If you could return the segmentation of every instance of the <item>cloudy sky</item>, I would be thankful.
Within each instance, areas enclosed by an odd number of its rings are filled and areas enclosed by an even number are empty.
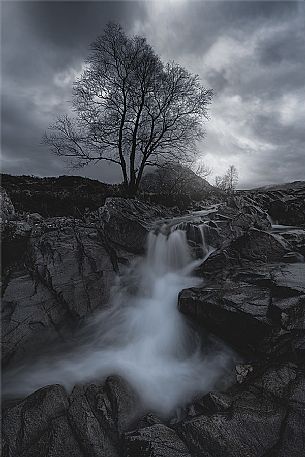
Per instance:
[[[119,22],[129,34],[140,34],[145,36],[164,61],[174,60],[200,76],[205,86],[214,89],[215,95],[210,111],[210,120],[206,126],[206,137],[200,148],[206,162],[214,171],[214,175],[223,173],[230,164],[235,164],[239,170],[241,188],[305,179],[305,2],[247,1],[212,1],[172,0],[137,2],[125,1],[99,2],[45,1],[2,1],[2,171],[14,174],[31,174],[43,176],[59,175],[67,172],[63,160],[53,156],[40,144],[42,134],[59,113],[67,112],[72,83],[81,70],[83,61],[88,53],[88,45],[101,33],[108,20]],[[80,174],[110,182],[121,180],[117,170],[104,166],[81,169]]]

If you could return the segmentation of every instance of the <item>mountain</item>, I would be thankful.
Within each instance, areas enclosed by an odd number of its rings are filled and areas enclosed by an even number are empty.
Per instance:
[[[157,168],[144,176],[141,183],[141,189],[146,192],[170,194],[182,194],[186,193],[190,195],[209,191],[216,190],[207,180],[197,175],[190,169],[177,164],[172,165],[168,164],[168,165]]]
[[[297,191],[305,188],[305,181],[293,181],[293,182],[277,184],[268,185],[252,189],[250,190],[253,191],[276,191],[281,190],[290,191],[288,190]]]

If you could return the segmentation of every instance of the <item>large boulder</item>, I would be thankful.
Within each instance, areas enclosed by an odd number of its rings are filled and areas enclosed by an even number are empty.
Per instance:
[[[54,385],[42,388],[23,400],[4,408],[2,425],[3,451],[3,456],[8,457],[14,457],[18,455],[29,456],[56,456],[65,455],[70,456],[74,455],[78,457],[82,455],[75,437],[72,436],[72,432],[65,416],[69,405],[68,396],[62,386]],[[61,438],[61,454],[55,450],[60,445],[56,441]]]
[[[125,453],[126,457],[133,457],[137,456],[146,457],[191,457],[189,450],[183,441],[179,437],[175,431],[162,424],[155,424],[155,425],[131,432],[125,435]]]
[[[179,295],[178,304],[179,310],[201,324],[205,328],[236,347],[239,352],[249,355],[271,356],[279,357],[290,352],[290,356],[299,359],[304,355],[305,333],[304,303],[305,291],[305,263],[295,264],[266,265],[257,269],[236,270],[231,278],[215,283],[211,282],[208,286],[183,290]]]
[[[18,265],[9,271],[6,281],[2,303],[2,356],[5,364],[14,359],[21,358],[31,349],[37,348],[48,341],[65,340],[71,336],[71,332],[81,321],[95,310],[104,306],[108,301],[110,292],[118,267],[118,261],[109,247],[104,245],[103,239],[96,227],[77,221],[64,218],[57,218],[47,221],[40,225],[35,226],[28,241],[23,265]]]
[[[231,344],[233,344],[242,352],[256,352],[259,350],[264,350],[261,345],[265,338],[271,335],[273,330],[273,326],[267,316],[270,302],[270,292],[266,289],[247,284],[227,282],[212,288],[198,288],[186,289],[180,293],[178,306],[180,311],[191,317],[197,322],[202,323],[206,329],[219,336]]]
[[[145,248],[147,235],[157,221],[170,216],[171,212],[160,207],[155,207],[139,201],[131,199],[115,198],[108,198],[104,206],[98,210],[98,218],[108,241],[116,247],[122,248],[135,254],[143,254]]]
[[[253,228],[252,228],[231,242],[228,246],[223,246],[219,249],[211,254],[207,260],[202,266],[202,273],[214,273],[217,271],[224,271],[228,269],[257,263],[261,264],[279,262],[283,261],[284,256],[290,252],[290,247],[279,237],[271,233]]]
[[[304,225],[305,223],[305,181],[295,181],[297,182],[273,186],[268,186],[265,188],[255,189],[246,193],[250,197],[257,202],[258,205],[265,209],[273,220],[275,224],[281,224],[293,226]]]
[[[288,230],[286,229],[280,233],[280,235],[285,241],[289,243],[291,247],[294,251],[298,252],[305,257],[305,229],[293,229],[293,228]]]
[[[129,430],[130,424],[136,416],[137,408],[136,397],[130,387],[120,377],[111,377],[103,384],[90,384],[86,386],[76,386],[69,397],[62,386],[56,385],[48,386],[40,389],[21,401],[9,402],[4,405],[2,428],[3,448],[3,457],[23,456],[30,457],[85,457],[89,456],[98,457],[117,457],[123,454],[122,443],[122,434]]]
[[[252,377],[241,385],[235,386],[225,394],[214,392],[209,394],[193,405],[192,409],[195,417],[190,417],[182,421],[177,427],[179,434],[186,443],[194,455],[200,455],[210,457],[239,457],[243,456],[260,457],[267,455],[277,456],[302,457],[304,446],[304,381],[304,376],[294,365],[284,364],[265,368],[252,375]]]
[[[1,212],[0,219],[1,224],[6,222],[13,218],[15,215],[15,209],[13,204],[5,189],[4,188],[0,186],[0,208]]]

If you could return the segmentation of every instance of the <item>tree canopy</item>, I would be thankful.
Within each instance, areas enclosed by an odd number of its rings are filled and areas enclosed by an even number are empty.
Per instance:
[[[138,189],[145,167],[149,165],[159,165],[165,162],[177,162],[191,160],[196,152],[196,143],[204,134],[203,122],[207,115],[207,108],[212,98],[212,90],[206,89],[201,85],[198,75],[192,74],[175,62],[163,63],[143,37],[138,36],[128,37],[119,25],[110,23],[105,30],[90,46],[91,51],[82,74],[75,82],[73,88],[73,106],[75,115],[72,119],[67,115],[59,117],[44,136],[44,141],[57,156],[68,157],[74,166],[81,167],[93,162],[97,163],[107,161],[120,166],[124,184],[128,193],[133,196]]]

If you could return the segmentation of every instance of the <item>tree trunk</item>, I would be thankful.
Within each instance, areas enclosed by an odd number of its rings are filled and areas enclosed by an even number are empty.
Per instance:
[[[129,198],[134,198],[136,195],[138,190],[138,186],[137,186],[136,182],[132,181],[134,182],[129,182],[126,187],[126,197]]]

